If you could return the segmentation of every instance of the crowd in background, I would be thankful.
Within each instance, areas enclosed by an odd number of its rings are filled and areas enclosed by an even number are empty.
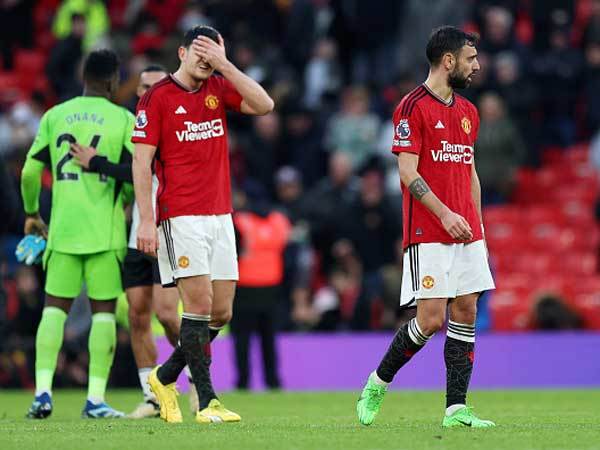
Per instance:
[[[28,93],[3,91],[0,97],[0,156],[2,160],[2,273],[5,288],[0,303],[0,382],[8,385],[12,376],[27,384],[27,351],[31,351],[43,303],[43,274],[39,267],[17,266],[12,253],[22,233],[23,214],[18,193],[20,169],[45,109],[81,93],[80,66],[88,50],[103,47],[113,47],[122,57],[122,85],[116,101],[134,111],[136,99],[137,74],[150,63],[162,63],[172,72],[178,66],[176,51],[183,31],[199,23],[216,27],[224,37],[229,59],[266,88],[276,102],[276,111],[264,117],[229,116],[229,136],[235,206],[248,209],[251,202],[284,212],[293,226],[285,253],[285,272],[277,317],[278,330],[363,330],[395,328],[403,313],[397,310],[402,269],[400,185],[395,156],[390,153],[393,130],[391,115],[401,98],[425,79],[428,67],[423,48],[433,27],[451,23],[481,34],[478,58],[482,67],[469,90],[460,93],[478,105],[481,121],[476,156],[485,205],[510,201],[517,168],[537,165],[546,147],[567,147],[579,141],[590,141],[600,156],[600,0],[214,0],[198,1],[176,0],[41,0],[13,0],[0,3],[0,74],[14,70],[19,48],[45,51],[44,73],[34,74],[40,79]],[[84,305],[81,314],[71,313],[58,372],[72,383],[85,382],[85,352],[80,344],[88,325]],[[46,219],[50,208],[50,179],[46,177],[40,205]]]

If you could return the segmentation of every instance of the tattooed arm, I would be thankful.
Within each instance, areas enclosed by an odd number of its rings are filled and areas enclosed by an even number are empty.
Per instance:
[[[398,162],[401,181],[403,185],[407,187],[415,199],[419,201],[433,213],[441,222],[445,229],[454,239],[467,240],[472,239],[472,231],[467,221],[461,216],[450,210],[431,190],[427,183],[417,171],[419,157],[415,154],[405,152],[398,154]]]

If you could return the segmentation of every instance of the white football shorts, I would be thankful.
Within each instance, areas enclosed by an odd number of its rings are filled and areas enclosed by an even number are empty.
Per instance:
[[[418,299],[439,298],[452,299],[463,295],[481,292],[495,288],[489,265],[484,240],[479,240],[474,242],[463,244],[422,243],[411,245],[405,250],[403,260],[403,278],[402,283],[400,305],[404,307],[414,307]]]
[[[162,286],[172,286],[180,278],[204,275],[210,275],[211,280],[238,280],[238,266],[234,227],[231,214],[226,215],[192,216],[179,216],[162,221],[158,228],[159,241],[158,260],[161,282]]]

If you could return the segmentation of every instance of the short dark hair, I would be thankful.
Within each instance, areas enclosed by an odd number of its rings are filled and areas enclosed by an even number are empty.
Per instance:
[[[436,66],[440,63],[442,58],[445,53],[451,53],[456,55],[464,45],[468,45],[475,46],[479,39],[478,35],[474,33],[468,33],[456,27],[446,25],[433,30],[430,36],[426,49],[427,58],[431,66]]]
[[[166,68],[162,65],[158,64],[151,64],[147,66],[139,73],[156,72],[162,72],[166,73],[168,72]]]
[[[205,36],[211,39],[217,43],[219,42],[218,35],[219,37],[219,32],[215,28],[205,25],[200,25],[192,28],[185,32],[181,46],[188,48],[192,44],[193,40],[200,36]]]
[[[102,49],[100,50],[92,51],[85,60],[83,71],[83,78],[87,81],[109,81],[118,71],[120,62],[118,56],[114,51],[107,49]]]

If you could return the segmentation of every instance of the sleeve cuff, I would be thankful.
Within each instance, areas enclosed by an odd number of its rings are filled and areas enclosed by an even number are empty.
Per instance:
[[[92,171],[97,172],[99,168],[107,159],[105,156],[101,156],[97,155],[90,159],[89,166],[89,170]]]

